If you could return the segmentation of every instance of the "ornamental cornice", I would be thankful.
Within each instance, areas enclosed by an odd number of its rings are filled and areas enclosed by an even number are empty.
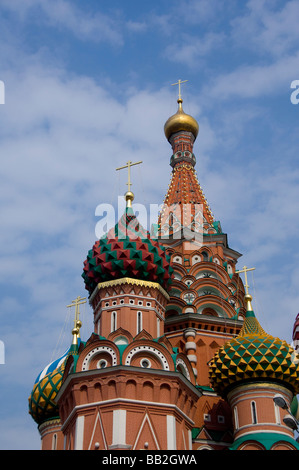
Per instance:
[[[143,287],[153,288],[159,290],[162,294],[168,301],[170,297],[169,297],[168,293],[160,286],[160,284],[150,281],[141,280],[127,277],[123,277],[125,278],[121,278],[113,280],[103,282],[98,284],[96,289],[94,291],[90,297],[89,302],[91,303],[95,296],[98,290],[113,286],[126,284],[135,285]]]

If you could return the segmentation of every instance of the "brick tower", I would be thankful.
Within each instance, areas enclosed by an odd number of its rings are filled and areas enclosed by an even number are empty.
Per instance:
[[[223,232],[219,221],[215,221],[198,180],[195,170],[196,159],[192,149],[198,133],[199,127],[195,119],[183,111],[183,99],[179,93],[177,112],[167,120],[164,127],[165,135],[173,149],[170,163],[172,170],[171,180],[160,215],[157,231],[159,240],[171,257],[174,277],[169,294],[170,298],[166,310],[165,333],[172,345],[179,348],[187,354],[203,393],[196,415],[196,425],[193,431],[193,448],[197,449],[209,442],[211,448],[219,449],[226,448],[231,440],[232,427],[230,407],[221,399],[210,386],[208,363],[220,346],[229,339],[234,337],[241,329],[245,315],[244,288],[242,281],[236,269],[237,260],[242,255],[229,247],[227,237]]]

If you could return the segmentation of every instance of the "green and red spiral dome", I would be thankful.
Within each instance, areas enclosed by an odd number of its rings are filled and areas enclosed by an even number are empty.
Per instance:
[[[173,270],[170,264],[170,257],[166,253],[164,248],[156,241],[151,239],[149,233],[142,228],[132,210],[127,208],[125,213],[115,227],[109,231],[106,236],[95,242],[93,247],[88,253],[87,258],[84,262],[83,272],[82,276],[84,280],[86,288],[91,295],[98,283],[127,277],[159,283],[167,291],[171,281]]]

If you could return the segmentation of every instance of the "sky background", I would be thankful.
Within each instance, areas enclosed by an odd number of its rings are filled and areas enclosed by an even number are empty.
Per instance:
[[[299,167],[298,163],[299,133],[299,106],[291,103],[291,82],[299,79],[299,2],[274,0],[161,0],[157,1],[117,0],[0,0],[0,79],[5,83],[5,104],[0,104],[0,261],[0,340],[5,344],[5,364],[0,364],[0,449],[40,449],[40,439],[37,426],[28,413],[28,398],[38,373],[70,344],[73,314],[66,306],[79,295],[87,296],[81,276],[84,258],[95,241],[96,207],[102,203],[115,204],[126,189],[127,173],[114,171],[129,160],[144,162],[132,169],[133,187],[136,202],[146,205],[162,203],[169,184],[171,148],[164,135],[163,127],[168,117],[176,112],[177,88],[170,85],[180,79],[189,81],[182,88],[184,110],[195,117],[199,124],[199,133],[194,147],[197,175],[214,216],[227,234],[230,247],[244,254],[237,265],[257,268],[249,279],[256,315],[266,332],[291,342],[293,324],[299,309]],[[87,305],[81,309],[82,339],[87,339],[92,331],[91,309]]]

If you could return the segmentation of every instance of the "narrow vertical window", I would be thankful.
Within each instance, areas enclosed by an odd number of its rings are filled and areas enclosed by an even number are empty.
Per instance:
[[[157,337],[160,337],[160,320],[157,316]]]
[[[115,311],[113,311],[111,315],[111,332],[115,331],[117,327],[117,312]]]
[[[253,424],[257,424],[257,419],[256,406],[255,402],[251,402],[251,406],[252,418],[252,422]]]
[[[143,312],[139,311],[137,313],[137,334],[139,334],[142,330],[142,313]]]
[[[281,424],[280,413],[280,407],[274,403],[274,408],[275,414],[276,424]]]
[[[52,438],[52,450],[57,450],[57,434],[55,433]]]
[[[235,429],[236,431],[239,427],[238,414],[238,412],[237,407],[234,407],[234,417],[235,425]]]

